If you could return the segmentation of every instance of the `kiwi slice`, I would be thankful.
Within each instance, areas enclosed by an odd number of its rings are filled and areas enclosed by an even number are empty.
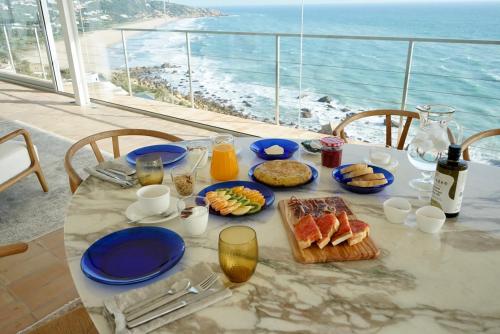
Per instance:
[[[248,205],[252,207],[248,213],[254,213],[259,212],[262,208],[262,206],[257,203],[253,203],[253,202]]]

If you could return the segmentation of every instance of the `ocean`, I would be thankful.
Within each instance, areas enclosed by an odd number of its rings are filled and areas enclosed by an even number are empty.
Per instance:
[[[296,125],[313,130],[319,130],[323,124],[340,122],[348,113],[379,108],[400,109],[408,43],[402,42],[303,38],[302,99],[299,100],[300,38],[281,37],[280,92],[280,119],[283,124]],[[419,104],[447,104],[457,109],[455,119],[463,126],[465,137],[480,131],[500,126],[500,45],[484,45],[415,43],[411,76],[406,110],[414,110]],[[304,34],[365,35],[391,37],[421,37],[500,40],[500,3],[474,2],[464,3],[306,5],[304,9]],[[193,88],[197,93],[225,104],[232,104],[242,113],[270,122],[274,120],[275,36],[246,36],[199,34],[191,34]],[[300,29],[300,5],[294,6],[220,7],[227,16],[177,20],[165,28],[228,31],[297,33]],[[180,91],[187,93],[185,36],[181,33],[153,32],[134,36],[128,40],[129,66],[153,66],[167,63],[180,67],[161,70],[158,74]],[[381,120],[375,119],[354,128],[352,135],[371,141],[380,141],[383,126]],[[493,140],[481,145],[481,158],[485,160],[500,160],[500,141]],[[110,63],[113,68],[124,68],[121,44],[110,48]],[[325,95],[332,100],[328,103],[317,101]]]

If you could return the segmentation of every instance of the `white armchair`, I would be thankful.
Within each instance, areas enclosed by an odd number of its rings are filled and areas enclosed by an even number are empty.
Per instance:
[[[39,181],[44,192],[48,192],[48,187],[39,162],[36,150],[31,140],[29,133],[24,129],[19,129],[8,134],[0,138],[0,192],[6,189],[29,174],[34,172],[38,178]],[[11,140],[18,136],[24,136],[24,142]]]

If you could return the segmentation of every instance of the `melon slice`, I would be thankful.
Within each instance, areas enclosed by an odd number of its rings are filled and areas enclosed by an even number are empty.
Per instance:
[[[337,231],[339,227],[339,222],[335,215],[331,213],[325,213],[316,219],[316,223],[321,233],[322,237],[321,239],[317,241],[317,244],[320,249],[322,249],[329,243],[333,233]]]
[[[339,229],[336,231],[332,237],[331,241],[333,246],[337,245],[348,239],[352,237],[352,232],[349,223],[348,217],[345,211],[342,211],[341,213],[337,215],[337,219],[339,220],[340,226],[339,224]]]
[[[303,249],[310,247],[312,243],[316,241],[321,239],[322,237],[321,233],[312,215],[306,215],[300,219],[298,223],[294,227],[294,234],[300,248]]]
[[[232,215],[239,216],[247,214],[253,207],[251,206],[243,206],[231,212]]]

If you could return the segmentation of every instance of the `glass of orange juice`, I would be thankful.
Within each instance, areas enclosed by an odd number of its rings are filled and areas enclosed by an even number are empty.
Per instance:
[[[211,175],[215,180],[224,181],[235,179],[238,175],[239,171],[238,162],[234,145],[234,137],[229,134],[214,136],[213,142],[211,164],[211,170],[210,168]]]

